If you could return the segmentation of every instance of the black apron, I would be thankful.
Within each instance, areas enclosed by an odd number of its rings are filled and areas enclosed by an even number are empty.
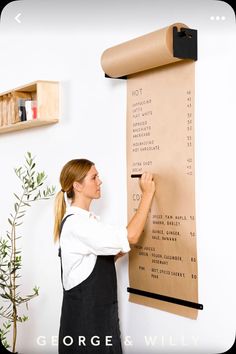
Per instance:
[[[91,353],[112,354],[122,354],[120,335],[118,312],[117,295],[117,286],[116,273],[114,261],[114,255],[110,256],[97,256],[96,264],[91,274],[81,283],[69,290],[63,289],[63,299],[60,323],[59,338],[59,354]],[[71,214],[62,220],[61,231],[65,221]]]

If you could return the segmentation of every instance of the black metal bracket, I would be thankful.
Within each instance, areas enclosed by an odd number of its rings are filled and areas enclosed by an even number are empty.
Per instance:
[[[180,28],[180,32],[175,25],[173,29],[173,56],[178,58],[185,59],[190,59],[197,60],[197,30],[188,28]]]
[[[105,73],[105,77],[107,78],[116,79],[125,79],[126,81],[127,77],[128,76],[115,77],[111,77]]]
[[[200,310],[203,310],[203,306],[204,305],[193,302],[185,300],[167,296],[159,294],[157,294],[145,291],[139,289],[129,288],[128,286],[127,291],[130,293],[134,294],[151,298],[159,300],[176,304],[188,307],[193,308]]]

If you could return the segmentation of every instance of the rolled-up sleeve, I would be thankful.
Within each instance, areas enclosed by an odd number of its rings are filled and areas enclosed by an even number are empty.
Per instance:
[[[130,252],[130,246],[128,240],[127,227],[117,227],[113,225],[106,224],[94,218],[84,218],[77,215],[72,215],[69,219],[65,229],[67,241],[73,244],[72,253],[76,253],[87,254],[92,253],[96,255],[115,255],[120,252],[125,253]]]

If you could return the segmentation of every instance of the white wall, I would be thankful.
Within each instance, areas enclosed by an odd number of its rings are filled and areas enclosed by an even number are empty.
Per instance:
[[[91,2],[74,1],[61,2],[55,7],[53,2],[25,1],[26,7],[20,2],[14,2],[5,9],[2,16],[2,25],[8,30],[0,36],[0,92],[13,88],[38,79],[57,80],[61,82],[61,112],[59,124],[30,130],[0,135],[1,188],[0,193],[0,230],[3,235],[7,227],[7,218],[13,207],[13,193],[20,190],[13,168],[23,163],[25,153],[30,150],[36,157],[39,169],[45,170],[48,176],[48,183],[59,187],[58,179],[60,171],[65,162],[75,157],[86,157],[95,162],[103,182],[101,200],[95,202],[92,209],[106,221],[117,224],[126,224],[126,81],[105,79],[100,64],[100,58],[103,50],[116,44],[177,22],[184,22],[190,27],[198,29],[199,59],[196,64],[196,185],[197,241],[199,276],[199,300],[204,306],[196,321],[128,302],[127,256],[117,263],[120,306],[120,319],[123,338],[127,337],[123,347],[125,353],[217,353],[225,351],[233,344],[235,336],[235,279],[234,275],[235,241],[235,157],[236,141],[234,132],[235,124],[234,88],[233,83],[235,52],[232,47],[234,18],[233,11],[226,3],[215,1],[140,1],[112,2],[104,1]],[[40,296],[29,303],[29,311],[24,313],[29,315],[29,321],[19,326],[18,351],[25,354],[42,353],[57,353],[57,347],[51,344],[52,335],[57,337],[62,296],[57,248],[52,242],[53,214],[53,200],[40,202],[29,210],[21,231],[23,238],[22,292],[29,293],[34,285],[40,286]],[[47,343],[43,346],[37,345],[36,341],[38,336],[44,336]],[[13,15],[22,12],[22,24],[18,26]],[[225,15],[227,20],[210,20],[210,16]],[[153,346],[145,345],[145,337],[153,336]]]

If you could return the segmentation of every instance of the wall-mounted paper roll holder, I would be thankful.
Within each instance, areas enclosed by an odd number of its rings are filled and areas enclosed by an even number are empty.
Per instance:
[[[173,28],[173,56],[177,58],[184,59],[197,60],[197,30],[188,28],[181,27],[179,31],[177,27],[175,25]],[[105,77],[107,78],[122,79],[127,79],[127,76],[113,77],[110,76],[105,73]]]

